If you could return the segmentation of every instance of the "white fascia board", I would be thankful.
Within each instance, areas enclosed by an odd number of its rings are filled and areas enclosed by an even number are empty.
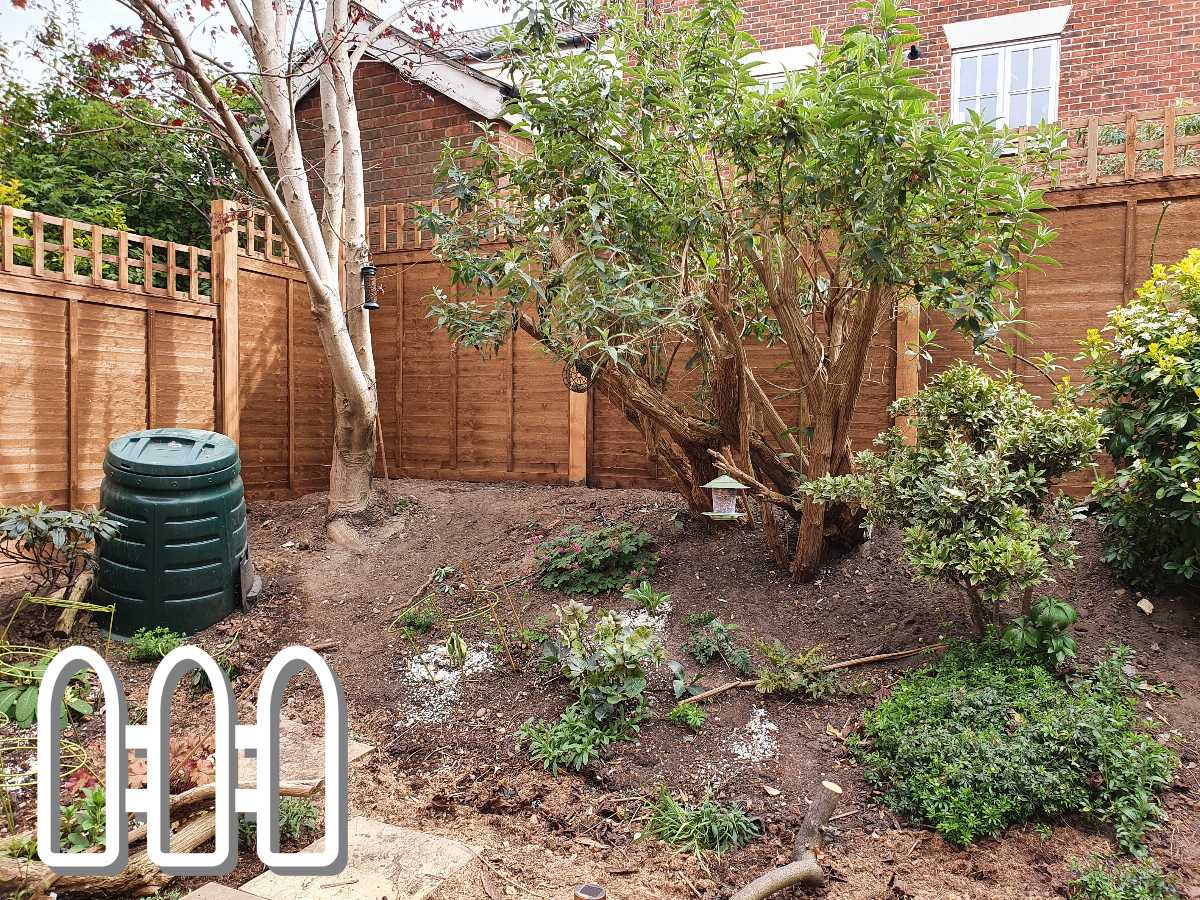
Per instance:
[[[815,65],[819,55],[815,44],[807,44],[755,52],[746,56],[746,63],[751,66],[753,75],[757,78],[763,78],[773,75],[805,69]]]
[[[966,20],[943,25],[944,33],[951,49],[956,50],[1060,35],[1064,29],[1072,11],[1072,5],[1055,7],[985,18]]]
[[[418,48],[393,36],[384,36],[373,44],[368,56],[389,64],[413,79],[450,98],[487,119],[496,119],[502,111],[505,99],[500,87],[474,75],[469,71],[423,52]]]

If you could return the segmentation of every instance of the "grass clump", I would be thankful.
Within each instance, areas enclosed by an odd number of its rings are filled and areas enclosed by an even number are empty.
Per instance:
[[[660,559],[651,534],[628,523],[619,523],[590,530],[576,525],[557,538],[539,544],[535,552],[535,565],[542,587],[569,593],[600,594],[608,591],[622,589],[654,574]]]
[[[311,799],[301,797],[281,796],[279,802],[279,828],[280,840],[301,842],[315,834],[321,822],[321,810]],[[250,844],[256,839],[257,823],[243,815],[239,817],[239,835],[243,843]]]
[[[685,646],[690,655],[700,664],[707,664],[718,657],[735,670],[747,675],[753,673],[753,663],[748,649],[734,641],[734,634],[738,629],[738,625],[723,623],[711,610],[688,616],[687,623],[690,627],[688,639]]]
[[[652,808],[644,833],[676,848],[700,856],[705,850],[720,854],[739,847],[762,834],[761,822],[749,816],[739,804],[723,805],[714,800],[710,793],[697,805],[684,805],[664,788]]]
[[[128,659],[133,662],[161,660],[172,651],[186,642],[186,635],[162,626],[151,629],[147,628],[138,629],[130,638],[128,648]]]
[[[670,722],[690,729],[695,732],[700,732],[707,717],[705,711],[696,704],[690,703],[678,703],[665,718]]]
[[[894,809],[933,826],[949,841],[960,846],[998,834],[1011,825],[1072,812],[1112,826],[1119,847],[1138,854],[1145,834],[1165,815],[1154,795],[1170,781],[1177,757],[1138,729],[1130,682],[1122,669],[1131,663],[1132,651],[1118,647],[1089,674],[1067,684],[1038,663],[1018,658],[993,643],[953,646],[938,663],[911,672],[898,682],[889,698],[864,717],[864,739],[856,749],[870,783],[884,792],[884,802]]]
[[[1124,864],[1112,863],[1096,858],[1090,866],[1074,865],[1076,876],[1068,886],[1068,896],[1077,900],[1178,900],[1180,896],[1175,879],[1163,872],[1156,862],[1150,859],[1140,860]]]

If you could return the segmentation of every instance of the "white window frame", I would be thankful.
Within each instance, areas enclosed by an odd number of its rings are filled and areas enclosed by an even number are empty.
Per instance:
[[[1049,96],[1045,122],[1057,122],[1060,76],[1060,38],[1056,36],[1030,40],[1016,41],[976,46],[954,51],[951,57],[951,117],[954,122],[966,122],[966,116],[960,113],[959,106],[961,85],[960,66],[963,60],[998,53],[1000,58],[998,69],[996,123],[1006,125],[1010,122],[1011,97],[1011,62],[1014,51],[1029,50],[1032,58],[1033,50],[1047,47],[1051,50]],[[1025,125],[1034,125],[1038,123],[1029,122]]]
[[[748,57],[747,61],[751,67],[754,78],[761,82],[767,91],[775,91],[783,87],[789,74],[815,65],[819,54],[815,44],[792,46],[757,52]]]

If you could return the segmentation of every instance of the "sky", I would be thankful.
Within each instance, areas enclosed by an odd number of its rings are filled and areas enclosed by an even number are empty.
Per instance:
[[[42,70],[21,51],[21,44],[40,20],[39,14],[31,10],[21,10],[13,7],[10,0],[0,0],[0,44],[8,46],[10,62],[15,62],[14,70],[28,81],[36,81]],[[70,6],[74,5],[83,37],[87,39],[102,37],[116,27],[136,24],[136,17],[114,0],[77,0],[76,4],[58,3],[59,9],[64,11]],[[462,9],[449,14],[448,21],[452,28],[462,30],[504,23],[512,18],[513,13],[502,11],[495,0],[464,0]],[[217,46],[221,58],[228,59],[233,55],[242,56],[237,39],[228,36]],[[385,15],[396,8],[389,0],[382,0],[381,7]]]

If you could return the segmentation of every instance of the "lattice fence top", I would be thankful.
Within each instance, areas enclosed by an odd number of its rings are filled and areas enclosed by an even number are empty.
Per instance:
[[[212,302],[211,251],[189,245],[160,240],[93,224],[3,205],[0,209],[0,268],[3,272],[129,291],[193,302]]]
[[[1061,188],[1112,184],[1200,174],[1200,104],[1177,104],[1159,108],[1109,116],[1091,116],[1072,118],[1058,124],[1065,133],[1067,144],[1065,158],[1059,166],[1057,181],[1052,186]]]

